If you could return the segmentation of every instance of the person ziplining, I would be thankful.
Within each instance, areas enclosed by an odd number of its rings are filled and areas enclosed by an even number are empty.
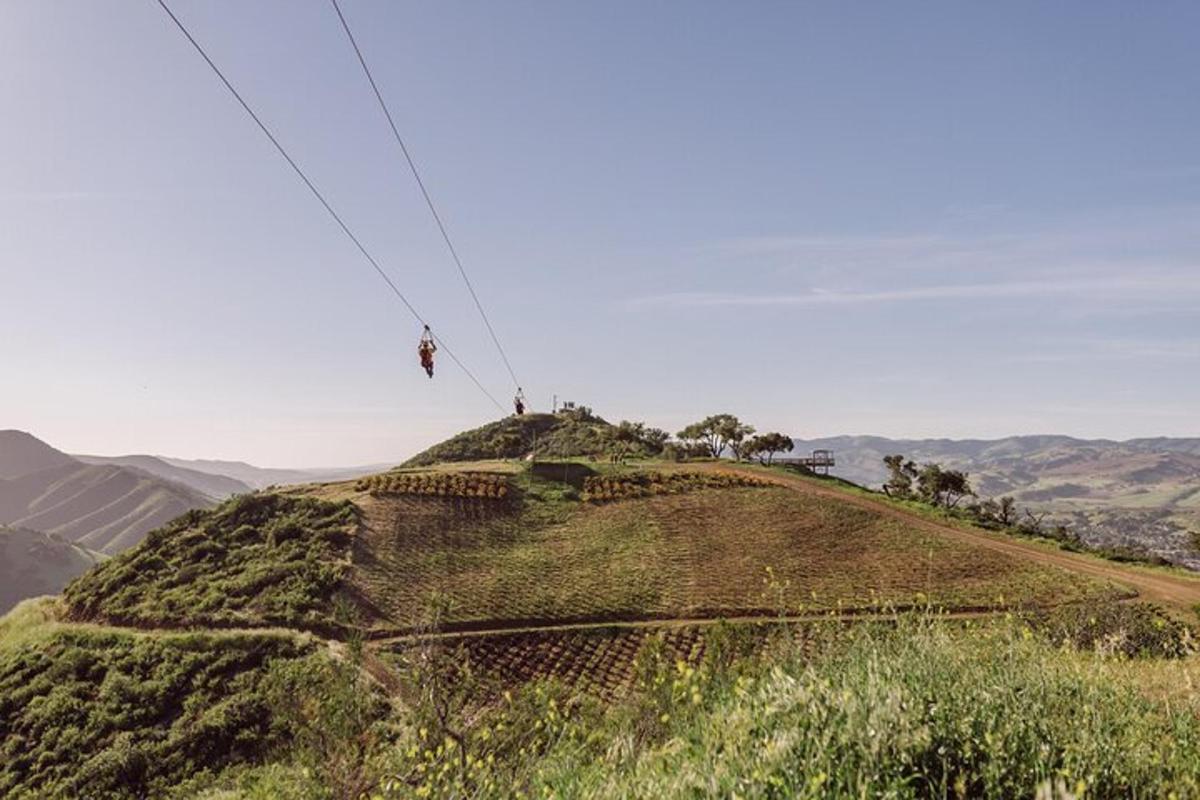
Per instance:
[[[434,372],[434,354],[437,350],[430,327],[426,324],[418,346],[418,352],[421,366],[426,372],[429,378],[433,378]]]
[[[519,416],[524,414],[526,406],[525,399],[522,388],[518,387],[517,393],[514,399],[515,414]]]
[[[156,0],[162,10],[237,102],[339,228],[412,316],[425,327],[418,349],[421,366],[429,377],[433,379],[434,355],[439,349],[457,365],[486,398],[503,414],[505,408],[443,340],[435,340],[431,330],[412,303],[305,171],[246,100],[183,22],[172,10],[167,0]],[[335,0],[333,4],[347,36],[371,86],[445,242],[514,384],[518,383],[510,362],[468,277],[442,221],[411,158],[345,18]]]

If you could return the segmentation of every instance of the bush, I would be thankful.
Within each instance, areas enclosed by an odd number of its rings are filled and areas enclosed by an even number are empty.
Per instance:
[[[1155,606],[1142,603],[1073,603],[1056,607],[1037,616],[1034,622],[1054,643],[1102,653],[1144,657],[1177,658],[1194,652],[1192,630]]]
[[[275,722],[262,685],[270,664],[302,657],[312,647],[286,635],[174,635],[162,637],[68,629],[50,635],[36,646],[17,647],[0,652],[0,796],[116,798],[163,796],[181,780],[234,764],[255,762],[288,740],[287,732]]]
[[[403,473],[372,476],[355,484],[359,491],[369,491],[373,496],[392,495],[405,495],[472,498],[503,500],[509,497],[511,490],[506,476],[494,473],[476,472],[455,473]]]
[[[141,545],[103,564],[68,585],[64,594],[71,619],[146,627],[210,626],[215,627],[282,625],[328,631],[330,606],[342,580],[357,512],[352,503],[329,503],[312,498],[265,494],[240,496],[211,511],[190,513],[149,535]]]

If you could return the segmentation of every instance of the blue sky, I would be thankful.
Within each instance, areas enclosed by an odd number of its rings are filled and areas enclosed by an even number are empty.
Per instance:
[[[731,410],[759,426],[804,436],[844,433],[953,437],[1055,432],[1086,436],[1200,435],[1200,53],[1197,3],[485,3],[342,0],[344,8],[535,408],[548,406],[552,393],[673,430],[704,413]],[[152,1],[10,0],[0,32],[0,216],[1,427],[24,428],[71,452],[149,452],[295,466],[391,461],[497,412],[448,362],[431,383],[415,364],[416,326]],[[513,389],[392,140],[328,2],[174,1],[173,7],[422,312],[502,402]]]

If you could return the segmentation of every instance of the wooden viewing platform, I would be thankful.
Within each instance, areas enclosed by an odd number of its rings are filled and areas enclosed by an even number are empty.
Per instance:
[[[828,475],[831,468],[836,466],[833,450],[813,450],[809,457],[787,458],[775,458],[772,463],[788,466],[797,466],[806,468],[815,472],[819,470],[823,474]]]

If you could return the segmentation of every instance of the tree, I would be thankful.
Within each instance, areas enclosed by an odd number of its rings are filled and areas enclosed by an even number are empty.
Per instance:
[[[735,460],[740,461],[747,457],[745,448],[756,430],[753,426],[736,422],[724,428],[723,433]]]
[[[1015,524],[1017,511],[1014,498],[1010,496],[1000,497],[997,503],[995,516],[997,521],[1005,527],[1009,527]]]
[[[775,454],[781,452],[791,452],[794,447],[794,443],[790,436],[775,432],[771,432],[756,436],[747,441],[742,452],[747,459],[757,457],[761,463],[768,465],[772,463]]]
[[[642,441],[648,448],[652,454],[657,454],[662,452],[667,443],[670,438],[670,434],[659,428],[648,427],[643,429],[642,434]]]
[[[623,460],[634,455],[656,455],[662,452],[669,435],[658,428],[648,428],[643,422],[621,421],[620,423],[605,430],[606,449],[609,454]]]
[[[678,438],[686,443],[701,443],[706,449],[709,456],[720,459],[726,449],[733,447],[735,458],[741,450],[744,439],[754,433],[753,427],[740,422],[737,417],[731,414],[719,414],[710,416],[699,422],[691,424],[678,433]]]
[[[889,478],[882,487],[885,494],[891,497],[904,498],[911,496],[912,492],[913,480],[918,476],[918,471],[914,462],[905,459],[902,454],[885,456],[883,460],[889,471]]]
[[[1031,535],[1043,535],[1043,523],[1049,512],[1042,512],[1036,513],[1026,508],[1024,512],[1026,518],[1019,526],[1022,532]]]
[[[968,482],[968,474],[962,471],[945,469],[934,463],[926,463],[917,474],[918,492],[922,498],[936,507],[955,508],[964,497],[976,495]]]
[[[981,502],[968,506],[968,511],[974,514],[979,521],[985,523],[992,523],[1005,528],[1011,527],[1016,524],[1017,511],[1014,499],[1008,496],[997,499],[988,498]]]
[[[609,455],[622,461],[629,457],[638,447],[642,441],[645,427],[643,423],[626,421],[622,421],[615,426],[606,429],[607,448]]]

